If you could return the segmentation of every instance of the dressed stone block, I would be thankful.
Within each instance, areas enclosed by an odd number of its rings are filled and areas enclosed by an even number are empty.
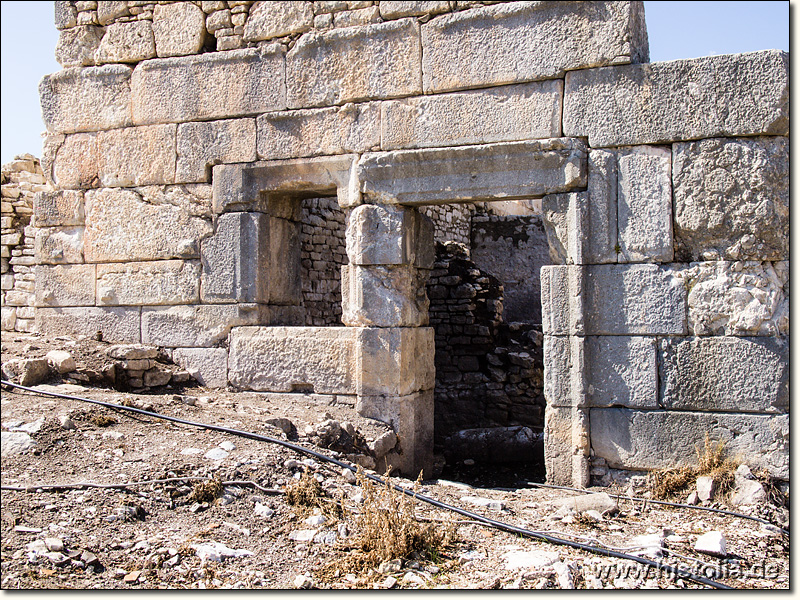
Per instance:
[[[211,180],[211,167],[221,163],[252,162],[256,160],[256,124],[254,118],[179,124],[177,131],[177,157],[176,182],[206,182]]]
[[[169,4],[157,4],[154,9],[152,23],[156,53],[159,58],[197,54],[201,51],[206,38],[205,15],[200,7],[190,2],[177,2]]]
[[[199,301],[200,276],[200,261],[163,260],[163,261],[133,262],[97,265],[97,306],[170,305],[195,303]]]
[[[545,409],[544,433],[545,449],[545,464],[547,483],[554,485],[564,485],[569,486],[573,485],[572,471],[573,455],[572,430],[572,421],[573,409],[569,407],[555,407],[548,404]]]
[[[158,125],[146,127],[135,127],[99,132],[96,137],[98,149],[97,154],[98,160],[97,167],[100,184],[105,187],[124,187],[174,183],[176,163],[176,125]]]
[[[715,137],[730,137],[746,135],[789,135],[788,85],[789,54],[781,51],[767,50],[759,52],[575,71],[566,74],[564,106],[564,134],[568,136],[588,136],[591,147],[651,144]]]
[[[438,14],[450,11],[450,3],[446,0],[403,0],[399,1],[395,0],[383,0],[378,3],[381,17],[388,20],[412,16],[421,16],[431,14]]]
[[[428,269],[432,268],[435,255],[433,225],[429,218],[412,209],[385,205],[362,205],[355,208],[348,217],[346,235],[348,259],[352,265],[414,265],[419,268]]]
[[[51,337],[67,335],[74,337],[81,336],[98,337],[107,342],[116,343],[140,343],[140,307],[91,307],[69,308],[48,308],[38,307],[35,313],[35,326],[38,333]]]
[[[337,154],[365,152],[379,146],[381,141],[380,118],[380,108],[378,103],[368,103],[356,104],[348,103],[341,107],[336,107],[268,113],[258,118],[258,157],[264,159],[278,159]]]
[[[84,245],[84,227],[61,227],[59,228],[44,228],[36,230],[35,241],[35,255],[41,264],[51,264],[84,263],[83,251]]]
[[[555,138],[561,136],[561,101],[564,84],[560,79],[519,85],[514,85],[473,92],[463,92],[417,97],[381,103],[381,150],[480,144],[534,139]]]
[[[244,28],[243,36],[245,41],[251,42],[271,39],[292,34],[302,33],[312,28],[314,15],[311,1],[288,1],[280,2],[258,1],[251,6]]]
[[[562,78],[566,71],[604,65],[646,62],[649,55],[643,5],[639,2],[595,2],[578,4],[558,2],[511,2],[459,12],[434,19],[422,27],[424,89],[426,93],[477,87],[486,87],[525,81]]]
[[[156,57],[156,48],[152,22],[145,20],[125,22],[117,22],[109,25],[95,54],[95,60],[97,64],[114,63],[135,63]]]
[[[89,306],[95,306],[95,280],[96,276],[95,265],[76,264],[72,265],[56,265],[50,266],[40,265],[35,267],[35,306],[40,307]]]
[[[673,145],[675,236],[677,258],[682,261],[730,259],[735,260],[787,260],[789,256],[789,139],[785,137],[717,138]]]
[[[42,165],[49,180],[60,189],[88,188],[98,184],[97,173],[97,164],[98,160],[96,134],[92,133],[81,133],[70,135],[56,135],[47,137],[43,145]]]
[[[177,192],[169,195],[146,193],[150,190],[112,189],[89,190],[86,194],[86,230],[84,236],[86,262],[113,262],[181,258],[199,258],[201,241],[214,233],[209,220],[194,216],[179,205],[175,205]]]
[[[440,149],[408,150],[364,154],[358,162],[358,179],[362,196],[381,203],[416,205],[538,197],[551,193],[562,192],[586,186],[586,146],[582,140],[560,138],[549,140],[493,144]]]
[[[70,133],[85,131],[94,131],[124,127],[131,124],[131,80],[132,69],[124,65],[109,65],[101,67],[79,68],[68,68],[44,77],[39,84],[39,92],[42,111],[42,118],[49,132]]]
[[[341,320],[345,325],[357,327],[417,327],[427,325],[429,302],[425,288],[428,272],[407,265],[391,266],[373,266],[343,265],[341,282],[343,315]]]
[[[543,333],[547,335],[584,335],[584,299],[585,271],[583,267],[567,265],[568,266],[543,266],[540,271]]]
[[[269,280],[269,303],[275,305],[302,305],[301,270],[301,230],[298,222],[280,218],[269,217],[270,268],[267,276]]]
[[[573,264],[580,265],[586,263],[585,254],[586,239],[584,233],[588,227],[587,219],[588,215],[588,205],[591,197],[585,193],[570,193],[547,195],[542,200],[542,207],[543,221],[548,243],[550,259],[555,264]]]
[[[284,76],[285,68],[283,51],[280,46],[274,44],[258,49],[245,49],[147,61],[138,65],[131,78],[132,116],[134,124],[145,124],[228,118],[253,115],[286,108]]]
[[[36,227],[73,226],[79,226],[84,224],[85,215],[84,206],[84,193],[76,190],[61,190],[52,192],[38,192],[34,195],[32,224]]]
[[[422,89],[420,60],[421,50],[418,24],[412,18],[387,23],[337,29],[326,33],[307,33],[301,37],[286,57],[286,75],[288,107],[293,108],[327,106],[363,100],[390,98],[421,93]]]
[[[70,28],[60,31],[55,50],[55,59],[65,68],[91,66],[95,65],[95,54],[102,40],[103,32],[101,28],[91,25]]]
[[[228,352],[226,348],[176,348],[172,353],[172,361],[187,371],[202,385],[208,388],[224,388],[227,384],[227,362]]]
[[[424,390],[433,390],[435,383],[434,356],[434,329],[426,327],[412,327],[408,328],[359,328],[358,349],[359,355],[357,389],[358,395],[369,396],[404,396]]]
[[[608,336],[586,337],[586,361],[588,377],[587,391],[590,405],[594,407],[607,406],[619,406],[643,408],[658,408],[659,383],[656,356],[656,339],[652,337]]]
[[[668,409],[714,411],[787,412],[789,408],[789,347],[787,338],[763,337],[712,337],[704,338],[663,339],[660,343],[660,378],[663,384],[661,406]]]
[[[712,441],[724,443],[728,456],[736,457],[753,468],[767,468],[774,477],[789,479],[789,415],[759,415],[753,414],[661,411],[641,411],[624,408],[594,408],[590,414],[592,448],[597,456],[604,458],[610,467],[625,469],[658,469],[694,465],[697,459],[696,448],[703,449],[707,434]]]

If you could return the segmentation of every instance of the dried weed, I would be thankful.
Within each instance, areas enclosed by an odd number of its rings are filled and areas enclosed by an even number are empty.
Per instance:
[[[89,420],[92,424],[98,427],[106,427],[119,423],[114,417],[100,413],[95,413],[90,416]]]
[[[215,478],[215,479],[199,482],[195,484],[191,492],[187,497],[187,502],[212,503],[223,494],[223,486],[221,480]]]

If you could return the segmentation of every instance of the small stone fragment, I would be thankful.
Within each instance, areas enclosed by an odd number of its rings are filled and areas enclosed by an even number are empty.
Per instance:
[[[696,551],[715,556],[722,557],[727,556],[726,545],[726,541],[724,535],[718,531],[711,531],[699,537],[696,542],[694,548]]]
[[[697,479],[696,485],[698,498],[702,501],[710,501],[714,495],[716,486],[712,477],[702,476]]]
[[[58,350],[53,350],[46,354],[45,358],[50,366],[60,374],[65,374],[75,370],[77,365],[73,357],[69,352]]]

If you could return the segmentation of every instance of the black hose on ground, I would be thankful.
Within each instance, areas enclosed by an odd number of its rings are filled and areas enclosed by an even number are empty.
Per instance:
[[[633,561],[680,578],[718,589],[736,589],[671,565],[660,563],[646,558],[607,549],[600,547],[555,537],[544,533],[525,529],[480,515],[439,501],[385,480],[376,475],[364,473],[365,478],[381,485],[389,485],[396,491],[441,509],[457,513],[470,519],[484,523],[506,532],[544,541],[556,545],[562,545],[604,556]],[[89,403],[116,410],[123,410],[159,419],[213,431],[217,431],[259,441],[277,444],[292,450],[336,465],[357,473],[357,468],[318,452],[287,441],[258,434],[205,423],[196,422],[117,404],[87,398],[34,389],[1,379],[0,384],[41,395]]]

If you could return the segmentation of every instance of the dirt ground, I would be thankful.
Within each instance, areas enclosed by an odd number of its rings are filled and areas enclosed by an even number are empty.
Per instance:
[[[376,510],[361,487],[337,467],[277,445],[69,400],[4,388],[1,399],[3,432],[24,427],[36,443],[29,451],[2,458],[2,485],[26,491],[2,490],[2,570],[0,584],[3,589],[389,588],[607,588],[697,588],[704,587],[636,563],[504,532],[423,502],[414,503],[414,517],[419,526],[452,533],[447,545],[361,570],[346,561],[365,530],[364,511]],[[654,560],[673,565],[737,588],[789,588],[789,536],[761,523],[723,514],[620,500],[617,511],[602,515],[561,510],[550,501],[579,494],[525,485],[526,472],[512,468],[461,465],[447,465],[439,478],[422,481],[416,491],[440,501],[511,524],[566,539],[625,552],[649,551]],[[266,421],[280,416],[295,425],[297,444],[342,459],[343,454],[315,446],[304,432],[328,419],[351,423],[367,442],[385,433],[387,426],[358,416],[351,406],[321,405],[305,394],[279,405],[256,393],[161,387],[137,394],[69,383],[55,375],[42,389],[146,409],[158,413],[286,439],[288,435]],[[80,364],[100,368],[105,344],[88,339],[79,342],[3,332],[2,360],[42,357],[50,349],[67,349]],[[319,506],[291,506],[285,493],[305,472],[321,485]],[[788,509],[773,502],[736,509],[788,528]],[[696,538],[714,530],[725,537],[727,556],[716,557],[694,550]],[[486,487],[485,472],[508,475],[506,488]],[[89,482],[119,487],[44,488]],[[415,483],[398,477],[396,483],[411,488]],[[719,502],[706,505],[730,508]]]

